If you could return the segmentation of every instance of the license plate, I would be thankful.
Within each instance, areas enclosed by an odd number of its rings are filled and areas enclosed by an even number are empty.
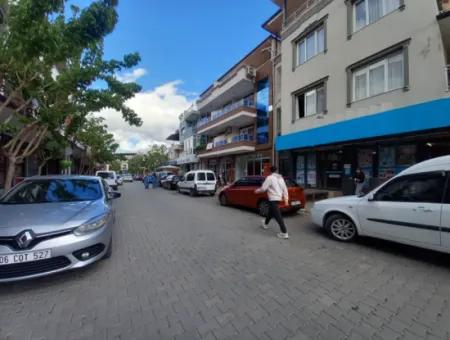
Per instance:
[[[24,252],[14,254],[0,255],[0,266],[5,265],[21,263],[37,261],[45,259],[51,258],[51,250],[38,250],[40,251]]]
[[[297,206],[301,205],[301,202],[299,201],[292,201],[291,204],[293,206]]]

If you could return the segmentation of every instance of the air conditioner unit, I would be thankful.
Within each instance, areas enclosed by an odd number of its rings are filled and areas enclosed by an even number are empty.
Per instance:
[[[247,70],[247,76],[250,78],[255,78],[256,76],[256,69],[252,67],[248,67]]]

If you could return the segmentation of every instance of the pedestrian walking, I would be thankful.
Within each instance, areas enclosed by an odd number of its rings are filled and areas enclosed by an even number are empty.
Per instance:
[[[147,190],[149,189],[149,186],[151,182],[150,174],[148,173],[146,173],[143,180],[144,186],[146,191]]]
[[[363,171],[359,168],[357,168],[356,173],[354,180],[356,185],[355,194],[355,195],[360,196],[364,195],[365,181],[365,175]]]
[[[277,173],[277,167],[273,165],[270,169],[271,174],[267,177],[262,185],[259,189],[255,190],[255,193],[260,193],[267,192],[269,200],[269,211],[268,215],[265,220],[262,221],[261,227],[264,229],[268,229],[268,225],[273,217],[279,225],[281,232],[277,234],[277,237],[284,239],[288,239],[289,237],[286,226],[283,219],[279,205],[283,200],[287,206],[289,202],[289,196],[287,187],[285,182],[282,176]]]

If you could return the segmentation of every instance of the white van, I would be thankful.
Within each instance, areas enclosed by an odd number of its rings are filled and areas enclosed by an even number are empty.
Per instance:
[[[192,197],[203,193],[207,194],[214,195],[216,191],[217,182],[216,177],[213,171],[207,170],[195,170],[187,173],[178,183],[178,192],[183,193],[189,193]]]
[[[410,167],[366,195],[361,197],[355,196],[340,197],[316,202],[311,212],[311,216],[314,223],[324,227],[332,238],[341,241],[351,241],[358,236],[369,236],[434,250],[450,253],[450,156],[444,156],[419,163]]]
[[[109,187],[116,191],[117,189],[118,191],[118,184],[117,175],[115,171],[97,171],[95,175],[102,178],[108,183]]]

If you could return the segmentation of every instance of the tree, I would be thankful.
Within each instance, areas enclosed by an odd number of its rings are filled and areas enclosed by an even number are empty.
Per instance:
[[[77,133],[77,140],[88,148],[89,169],[91,170],[98,164],[105,164],[113,162],[116,158],[115,154],[119,146],[115,141],[113,135],[108,132],[106,123],[104,125],[104,118],[100,117],[94,117],[90,116],[87,120],[82,129]]]
[[[37,152],[37,156],[39,161],[38,170],[38,175],[42,175],[42,171],[47,164],[49,160],[54,159],[56,160],[61,159],[64,157],[65,148],[69,145],[63,136],[59,135],[55,135],[57,136],[52,136],[47,138],[44,142],[42,146]]]
[[[121,164],[120,160],[116,159],[114,160],[110,163],[110,170],[114,171],[119,172],[123,169],[121,169]]]
[[[113,31],[118,19],[116,8],[118,0],[97,0],[82,9],[71,5],[71,11],[66,10],[67,0],[17,0],[7,2],[9,6],[5,20],[6,29],[0,31],[0,92],[6,93],[6,100],[0,103],[0,115],[11,109],[12,113],[3,125],[13,132],[13,137],[2,149],[9,163],[5,184],[6,191],[10,188],[15,172],[16,165],[35,152],[48,135],[49,131],[58,132],[69,138],[77,133],[87,121],[87,115],[92,112],[97,112],[105,108],[112,108],[120,112],[125,120],[132,125],[140,126],[142,122],[135,112],[126,106],[125,102],[142,89],[136,83],[121,83],[115,76],[118,72],[135,66],[141,60],[137,53],[125,55],[122,60],[103,60],[103,38]],[[100,82],[105,85],[99,88],[91,86]]]
[[[169,160],[167,147],[164,145],[159,145],[153,144],[150,148],[148,152],[144,154],[139,154],[135,156],[128,161],[129,173],[140,174],[146,171],[155,171],[159,167],[165,164]]]
[[[153,171],[151,170],[156,170],[156,169],[164,164],[169,160],[167,147],[164,145],[152,145],[150,149],[145,156],[145,164],[147,169]]]

